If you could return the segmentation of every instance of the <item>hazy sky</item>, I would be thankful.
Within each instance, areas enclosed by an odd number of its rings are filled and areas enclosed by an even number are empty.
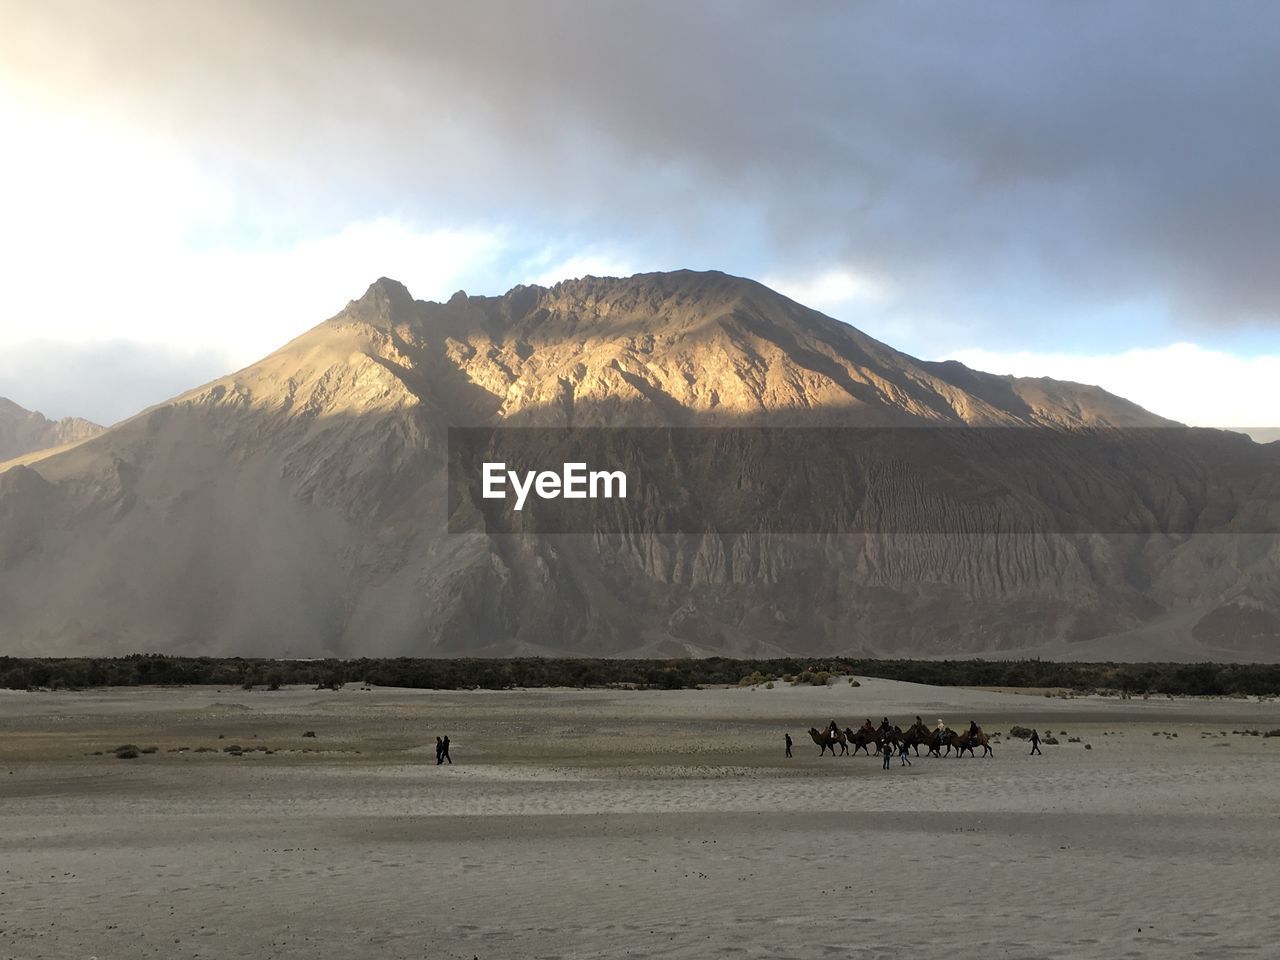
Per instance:
[[[503,291],[515,283],[680,267],[715,268],[756,278],[919,357],[959,359],[998,373],[1041,374],[1099,383],[1168,416],[1204,425],[1280,424],[1280,65],[1280,8],[1272,3],[1027,3],[481,2],[129,2],[0,1],[0,394],[48,413],[110,421],[255,359],[341,308],[381,274],[402,279],[419,298]]]

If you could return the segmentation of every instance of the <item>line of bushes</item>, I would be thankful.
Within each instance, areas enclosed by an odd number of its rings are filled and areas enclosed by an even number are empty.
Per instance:
[[[879,660],[848,658],[788,658],[749,660],[718,657],[662,660],[585,658],[441,659],[420,658],[293,660],[135,655],[116,658],[0,658],[0,689],[46,689],[195,684],[279,687],[290,683],[335,688],[349,682],[431,689],[506,689],[516,687],[602,687],[624,685],[646,688],[681,689],[705,685],[736,684],[753,677],[801,678],[816,673],[871,676],[936,685],[1064,688],[1077,691],[1114,691],[1130,694],[1216,695],[1280,695],[1280,665],[1199,663],[1067,663],[1036,660]]]

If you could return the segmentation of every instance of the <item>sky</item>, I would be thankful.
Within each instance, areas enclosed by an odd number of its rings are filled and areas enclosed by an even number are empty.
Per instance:
[[[627,2],[236,0],[0,1],[0,394],[52,416],[77,415],[108,423],[255,360],[337,311],[383,274],[403,281],[420,300],[502,292],[519,283],[680,268],[715,269],[752,277],[922,359],[955,359],[997,373],[1051,376],[1102,385],[1168,417],[1203,426],[1280,426],[1280,59],[1274,55],[1280,6],[1254,2],[899,3]]]

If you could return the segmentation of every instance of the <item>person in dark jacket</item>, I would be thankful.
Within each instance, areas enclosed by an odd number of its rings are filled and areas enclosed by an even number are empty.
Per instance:
[[[436,740],[436,749],[437,765],[443,764],[443,751],[444,753],[443,741],[441,737],[437,735]]]
[[[1037,730],[1033,728],[1030,739],[1031,747],[1030,755],[1042,755],[1039,746],[1040,742],[1040,738]]]
[[[792,749],[793,745],[793,741],[789,734],[785,734],[785,755],[788,759],[793,757]]]
[[[442,751],[441,755],[442,761],[447,761],[451,766],[452,762],[450,752],[450,739],[447,735],[442,738]]]

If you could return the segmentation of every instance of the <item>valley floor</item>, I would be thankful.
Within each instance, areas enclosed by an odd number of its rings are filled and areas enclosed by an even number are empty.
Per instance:
[[[1280,728],[1280,703],[1238,700],[1055,698],[1019,693],[938,688],[868,679],[859,687],[622,691],[486,692],[136,689],[67,693],[0,692],[0,958],[481,958],[966,958],[1271,957],[1280,913],[1275,894],[1280,843],[1280,739],[1231,732]],[[992,760],[917,759],[884,772],[877,758],[821,758],[805,731],[834,719],[853,727],[886,714],[905,727],[916,714],[960,728],[973,718],[991,732],[1032,725],[1062,741],[1029,758],[1025,742],[1004,738]],[[452,737],[454,765],[437,767],[433,747],[438,733]],[[119,760],[110,751],[126,742],[157,751]],[[795,737],[795,759],[783,758],[783,732]]]

